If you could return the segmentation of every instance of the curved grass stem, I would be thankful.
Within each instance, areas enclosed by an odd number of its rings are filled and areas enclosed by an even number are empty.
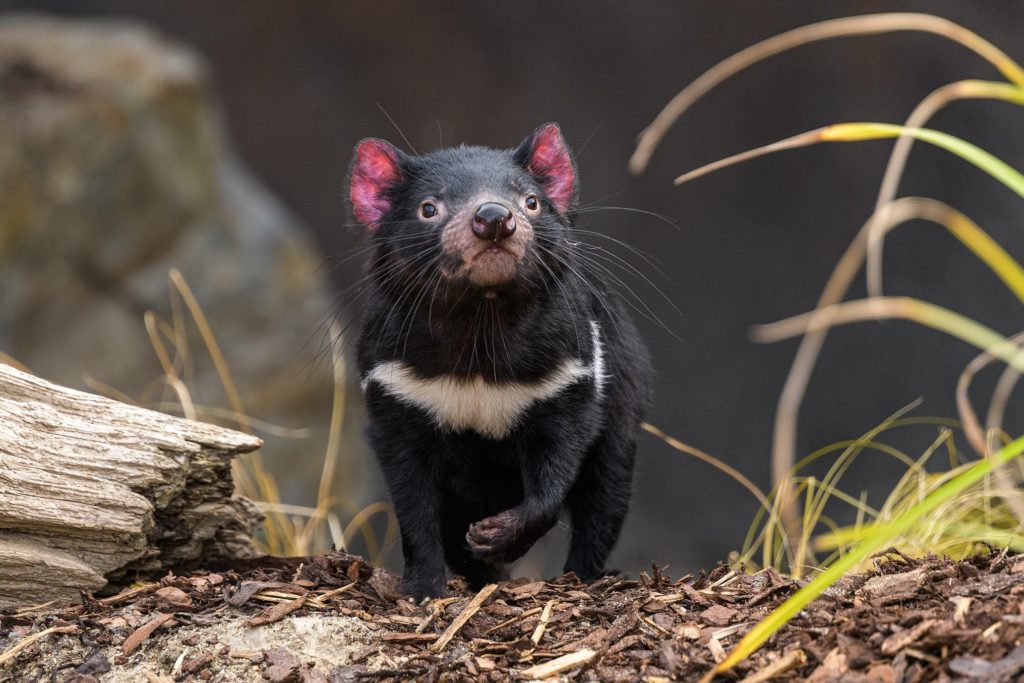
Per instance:
[[[925,32],[941,36],[960,44],[989,62],[1012,83],[1024,87],[1024,69],[1000,49],[975,33],[956,23],[933,15],[914,13],[881,13],[834,19],[803,26],[769,38],[742,50],[712,67],[678,93],[639,135],[636,147],[628,165],[630,172],[637,176],[645,170],[654,151],[676,120],[697,101],[724,81],[752,65],[769,57],[805,44],[834,38],[905,31]]]
[[[1024,106],[1024,87],[1007,83],[973,80],[963,80],[942,86],[931,93],[918,104],[903,124],[906,129],[923,128],[936,113],[953,101],[969,99],[984,99],[1001,101]],[[895,199],[915,139],[912,135],[902,134],[897,139],[886,166],[875,207],[876,212],[882,211],[886,205]],[[881,296],[883,292],[882,279],[883,241],[880,235],[872,235],[869,239],[866,265],[868,293],[872,296]]]

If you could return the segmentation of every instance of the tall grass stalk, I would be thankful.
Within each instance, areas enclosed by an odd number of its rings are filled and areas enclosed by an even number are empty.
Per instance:
[[[949,480],[921,501],[887,523],[873,525],[863,536],[862,540],[802,587],[774,611],[754,626],[720,664],[715,667],[706,679],[731,668],[754,652],[770,637],[826,589],[881,549],[891,546],[894,539],[907,532],[931,512],[955,499],[971,487],[979,483],[995,469],[1024,453],[1024,437],[1020,437],[997,451],[992,458],[981,460]]]
[[[918,299],[883,296],[882,257],[885,234],[907,221],[920,217],[943,226],[988,266],[1017,297],[1024,302],[1024,271],[1016,260],[967,217],[943,203],[923,198],[895,198],[915,139],[938,146],[977,166],[1024,198],[1024,174],[966,140],[924,127],[938,110],[959,99],[989,99],[1024,105],[1024,69],[993,45],[967,29],[937,16],[893,13],[830,20],[795,29],[747,48],[712,68],[680,92],[641,135],[629,167],[635,174],[645,169],[654,150],[671,125],[693,103],[722,81],[768,56],[816,40],[891,31],[915,30],[935,33],[966,46],[994,65],[1010,83],[974,80],[956,81],[936,90],[918,104],[902,126],[885,123],[835,124],[716,161],[676,178],[679,185],[707,173],[769,153],[825,142],[896,139],[871,218],[864,224],[834,270],[813,312],[755,329],[755,338],[764,342],[801,334],[803,338],[778,403],[772,449],[773,506],[779,513],[764,523],[759,536],[752,536],[762,522],[756,518],[743,555],[749,559],[752,546],[762,544],[765,562],[779,562],[778,538],[797,544],[790,557],[790,570],[799,577],[805,558],[815,559],[810,549],[831,550],[826,569],[751,631],[707,679],[743,660],[831,583],[892,542],[914,545],[922,552],[968,552],[973,537],[1011,547],[1024,547],[1024,499],[1005,465],[1024,449],[1024,437],[1011,442],[1001,428],[1011,391],[1024,371],[1023,333],[1011,340],[967,317]],[[794,465],[798,410],[828,330],[836,324],[898,317],[937,329],[979,347],[983,352],[962,372],[957,388],[957,405],[969,443],[983,459],[961,464],[950,430],[943,431],[930,448],[907,469],[880,510],[869,507],[863,494],[858,499],[840,492],[838,480],[860,450],[875,445],[873,435],[845,449],[822,482],[799,474],[804,463]],[[972,377],[996,358],[1007,365],[990,400],[984,433],[967,394]],[[840,528],[824,515],[824,501],[842,501],[856,508],[857,520],[853,528]],[[862,265],[866,265],[869,299],[842,302]],[[949,454],[949,469],[930,475],[924,466],[943,445]],[[905,534],[930,513],[929,523],[912,538]],[[804,515],[796,515],[795,500],[801,494],[805,496]],[[830,532],[812,539],[812,529],[824,525]]]
[[[324,453],[314,506],[304,506],[282,501],[276,479],[267,471],[259,451],[241,457],[231,464],[237,493],[251,499],[264,514],[262,548],[267,553],[279,556],[304,556],[326,550],[331,546],[344,550],[355,535],[362,536],[371,561],[378,561],[381,554],[398,539],[397,521],[387,503],[375,502],[363,508],[331,494],[341,454],[341,437],[345,414],[345,364],[336,343],[332,348],[333,396],[327,444]],[[162,373],[159,381],[143,391],[142,400],[137,400],[94,379],[87,380],[91,388],[115,399],[134,404],[147,404],[146,398],[152,390],[164,387],[164,396],[149,406],[157,409],[178,411],[187,418],[224,423],[250,433],[255,431],[283,438],[302,439],[311,436],[311,429],[290,429],[271,424],[248,415],[224,353],[196,296],[180,272],[172,269],[169,274],[171,313],[170,322],[151,311],[144,313],[143,322]],[[196,330],[219,378],[228,408],[195,403],[189,388],[193,383],[195,360],[189,347],[189,329]],[[381,514],[387,519],[384,540],[379,539],[372,525],[373,518]],[[343,525],[337,508],[343,509],[350,521]],[[337,339],[338,330],[332,327],[331,334]]]
[[[837,38],[905,31],[913,31],[931,33],[959,44],[974,52],[1004,75],[1009,82],[1024,87],[1024,69],[1000,49],[975,33],[956,23],[933,15],[914,13],[881,13],[828,20],[797,28],[767,39],[738,52],[705,72],[677,94],[662,110],[650,125],[640,133],[636,147],[629,163],[629,170],[637,175],[645,171],[653,153],[673,124],[696,102],[721,83],[749,67],[772,56],[809,43]]]

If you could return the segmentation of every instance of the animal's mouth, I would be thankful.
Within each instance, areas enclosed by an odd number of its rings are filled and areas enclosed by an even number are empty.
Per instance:
[[[468,280],[479,286],[495,286],[509,281],[515,278],[521,257],[512,250],[501,244],[490,244],[481,249],[466,262]]]
[[[471,260],[473,263],[482,257],[495,257],[503,254],[518,261],[519,260],[519,256],[511,250],[500,244],[495,243],[486,246],[473,256]]]

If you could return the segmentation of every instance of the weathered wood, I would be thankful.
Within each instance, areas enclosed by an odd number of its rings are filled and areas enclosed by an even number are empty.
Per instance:
[[[77,598],[80,589],[95,590],[114,580],[192,563],[255,555],[249,532],[259,516],[250,502],[234,496],[230,468],[232,456],[259,448],[260,440],[253,436],[144,409],[55,385],[0,363],[0,608],[29,605],[54,599]]]

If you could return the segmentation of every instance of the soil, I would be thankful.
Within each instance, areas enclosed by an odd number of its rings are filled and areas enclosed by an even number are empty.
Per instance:
[[[84,596],[80,605],[58,608],[48,605],[0,616],[0,681],[244,681],[312,683],[376,680],[499,681],[538,678],[589,681],[697,681],[758,621],[800,586],[771,570],[748,574],[720,566],[709,572],[674,580],[655,568],[636,579],[612,576],[584,585],[570,575],[548,582],[520,579],[474,592],[457,580],[451,583],[452,597],[418,604],[398,595],[396,577],[353,556],[339,552],[302,560],[261,560],[249,566],[163,578],[102,599]],[[847,577],[799,615],[756,654],[719,680],[792,680],[890,683],[933,680],[1024,681],[1024,557],[996,550],[961,562],[935,558],[914,560],[893,551],[876,559],[875,571]]]

